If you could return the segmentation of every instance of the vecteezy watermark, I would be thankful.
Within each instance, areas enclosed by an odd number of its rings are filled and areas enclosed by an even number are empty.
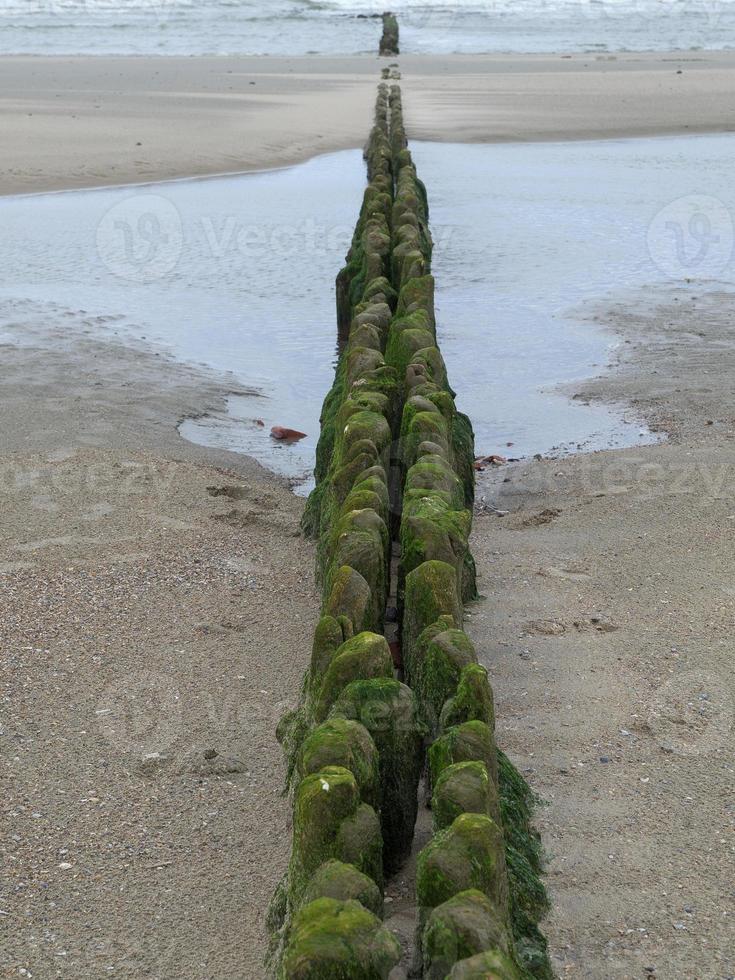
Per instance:
[[[171,201],[160,195],[149,193],[138,193],[117,203],[105,213],[97,227],[96,240],[98,254],[109,271],[120,278],[137,283],[148,283],[164,278],[176,268],[183,249],[184,241],[182,221],[179,211]]]
[[[426,3],[397,11],[400,32],[401,23],[410,28],[422,31],[440,30],[445,32],[450,29],[455,21],[459,19],[469,11],[463,10],[461,5],[440,2],[440,3]]]
[[[292,224],[244,224],[232,215],[216,217],[205,215],[195,222],[193,230],[195,238],[200,238],[211,256],[218,259],[231,255],[238,255],[248,258],[264,253],[283,259],[306,255],[344,255],[348,250],[353,234],[353,225],[324,224],[311,217]]]
[[[573,17],[584,16],[587,20],[600,22],[613,21],[624,23],[629,27],[639,21],[645,21],[665,23],[669,28],[673,20],[689,25],[690,31],[704,27],[710,30],[715,28],[726,8],[727,0],[678,0],[674,3],[656,0],[595,0],[584,0],[573,8]],[[553,0],[538,4],[540,8],[546,7],[552,15],[558,11],[558,4]]]
[[[728,10],[728,0],[679,0],[675,3],[652,0],[583,0],[561,9],[557,0],[535,0],[533,11],[539,24],[568,24],[572,29],[578,28],[581,22],[596,25],[599,30],[604,30],[606,24],[621,25],[632,38],[644,23],[664,23],[670,32],[672,23],[680,25],[680,30],[686,29],[688,37],[696,36],[701,45],[713,40],[721,19]],[[514,12],[506,10],[493,10],[493,5],[486,5],[482,11],[476,2],[450,3],[446,0],[425,0],[395,11],[401,25],[420,31],[435,30],[446,32],[457,22],[471,18],[474,25],[479,25],[483,18],[490,29],[496,31],[502,14],[504,25],[513,24]],[[517,15],[526,21],[529,15],[527,10]],[[591,40],[600,40],[593,35]]]
[[[215,692],[192,687],[182,665],[183,674],[171,675],[159,670],[135,671],[120,677],[106,686],[99,697],[94,713],[98,729],[117,753],[144,761],[181,761],[191,756],[195,742],[220,746],[247,732],[274,733],[283,716],[296,708],[296,700],[278,698],[268,690],[252,691],[245,686],[241,691],[236,685],[227,691]],[[247,681],[245,676],[236,679]]]
[[[233,215],[214,217],[205,214],[193,223],[193,235],[214,259],[236,254],[249,258],[264,252],[276,258],[286,259],[301,256],[345,256],[353,239],[354,224],[330,224],[319,222],[311,216],[295,223],[262,224],[244,224]],[[457,226],[440,225],[431,227],[434,249],[445,249],[448,245]]]
[[[709,464],[700,460],[674,459],[663,464],[643,456],[628,455],[624,457],[610,458],[585,455],[580,459],[582,487],[589,496],[612,496],[618,494],[632,493],[638,502],[660,498],[689,497],[691,510],[703,511],[720,501],[735,501],[735,467],[726,463],[717,462]],[[546,478],[553,487],[552,478]]]
[[[732,260],[735,236],[732,217],[727,207],[717,198],[704,195],[688,195],[670,202],[656,214],[648,226],[646,238],[649,255],[657,267],[667,276],[674,278],[709,278],[719,276]]]
[[[290,223],[261,221],[245,222],[240,215],[217,213],[193,214],[184,221],[178,208],[168,197],[147,192],[140,192],[121,200],[104,213],[96,229],[96,245],[99,258],[110,273],[129,282],[146,284],[172,276],[181,264],[204,275],[202,262],[240,262],[244,271],[252,273],[254,262],[262,261],[285,264],[287,260],[327,257],[336,270],[349,250],[355,225],[318,221],[312,215]],[[447,249],[457,228],[452,225],[436,225],[432,230],[435,251]]]
[[[104,690],[95,713],[102,733],[121,752],[134,754],[143,758],[165,753],[181,737],[183,730],[182,706],[178,689],[167,674],[155,671],[133,673],[112,683]]]
[[[87,496],[106,496],[113,493],[116,497],[132,495],[156,501],[169,497],[180,473],[181,464],[171,461],[160,465],[150,461],[133,459],[112,462],[85,457],[83,451],[71,450],[68,457],[55,462],[44,462],[9,458],[0,462],[0,505],[12,496],[26,495],[30,492],[63,495],[75,492],[83,493]]]
[[[728,688],[725,678],[704,670],[688,670],[674,676],[655,692],[648,718],[649,728],[663,749],[673,753],[687,755],[700,755],[713,752],[730,742],[734,713],[732,693]]]

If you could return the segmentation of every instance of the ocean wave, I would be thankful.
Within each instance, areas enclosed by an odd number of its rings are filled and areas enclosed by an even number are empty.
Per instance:
[[[388,6],[400,16],[402,50],[406,53],[573,52],[591,51],[725,49],[735,44],[735,0],[455,0],[297,0],[51,0],[0,0],[0,53],[53,54],[91,53],[196,55],[206,53],[297,55],[315,52],[322,54],[353,54],[376,50],[379,25],[364,15],[379,14]]]

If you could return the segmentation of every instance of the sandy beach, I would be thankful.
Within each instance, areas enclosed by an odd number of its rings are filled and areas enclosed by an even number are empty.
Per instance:
[[[3,923],[15,926],[0,955],[7,976],[173,978],[261,978],[266,904],[288,860],[291,822],[274,722],[297,697],[319,605],[313,583],[313,547],[298,532],[303,502],[281,481],[245,457],[191,445],[176,432],[182,418],[221,408],[236,379],[177,364],[156,349],[40,326],[20,347],[3,343],[0,541],[5,714],[3,824],[7,829]],[[581,398],[629,404],[666,439],[658,446],[531,462],[480,474],[473,547],[484,598],[470,608],[469,628],[494,679],[499,741],[545,801],[538,820],[548,854],[553,911],[545,927],[558,976],[597,980],[723,980],[734,975],[732,733],[735,693],[729,652],[732,617],[732,475],[735,457],[733,297],[722,293],[700,302],[663,290],[646,309],[600,306],[599,319],[624,341],[618,368],[569,392]],[[17,194],[284,166],[328,150],[360,146],[367,135],[379,66],[377,58],[36,58],[0,57],[1,194]],[[463,141],[560,140],[733,130],[735,52],[658,55],[400,57],[407,128],[415,139]]]
[[[473,610],[470,630],[494,673],[501,741],[547,805],[537,818],[550,860],[548,881],[554,906],[545,927],[559,978],[724,978],[732,975],[735,932],[731,906],[734,826],[730,794],[735,763],[732,739],[735,691],[729,651],[734,592],[731,584],[734,405],[728,381],[735,363],[732,333],[733,295],[723,292],[694,302],[690,294],[673,290],[652,295],[646,307],[600,307],[600,315],[623,339],[623,357],[616,372],[572,389],[577,397],[632,404],[666,440],[659,445],[533,462],[480,474],[474,544],[484,597]],[[482,499],[508,516],[484,512]]]
[[[284,166],[323,152],[364,145],[376,78],[384,61],[366,56],[345,58],[209,57],[188,58],[104,57],[0,57],[0,123],[4,137],[0,182],[1,193],[20,193],[146,181]],[[735,52],[679,52],[671,54],[563,55],[402,56],[396,60],[402,70],[408,126],[414,139],[462,141],[559,140],[671,133],[731,131],[734,125],[730,107],[735,96]]]
[[[26,335],[24,348],[3,347],[0,552],[4,710],[2,912],[6,932],[0,944],[3,976],[27,969],[36,976],[260,977],[265,940],[263,913],[287,860],[290,820],[274,727],[283,710],[296,699],[317,608],[312,572],[312,549],[297,532],[302,502],[255,464],[235,454],[209,452],[183,440],[175,429],[179,418],[219,407],[225,393],[241,386],[170,361],[159,351],[99,341],[63,330]]]

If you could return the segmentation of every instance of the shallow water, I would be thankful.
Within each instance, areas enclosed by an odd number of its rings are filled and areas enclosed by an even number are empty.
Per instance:
[[[615,340],[586,318],[602,305],[689,281],[700,292],[711,284],[731,286],[734,198],[730,173],[735,137],[726,135],[553,144],[462,145],[414,143],[417,165],[430,191],[440,342],[461,407],[474,421],[478,452],[513,456],[630,444],[653,438],[621,411],[577,403],[547,389],[599,373],[614,355]],[[0,270],[0,343],[22,342],[24,323],[47,323],[159,344],[177,358],[232,372],[243,387],[259,389],[259,396],[231,396],[228,413],[183,423],[185,437],[253,455],[274,470],[302,480],[313,465],[321,403],[332,382],[335,357],[334,279],[351,237],[365,179],[359,151],[344,151],[282,171],[126,188],[0,198]],[[309,437],[292,447],[274,444],[268,433],[273,423],[302,429]]]
[[[591,320],[600,308],[624,298],[634,306],[671,284],[701,291],[733,284],[733,222],[735,195],[729,173],[735,137],[727,135],[565,143],[454,146],[422,142],[412,145],[417,167],[429,190],[432,230],[437,243],[433,260],[442,348],[460,408],[473,418],[478,452],[501,452],[514,456],[619,446],[652,439],[646,428],[604,407],[572,401],[549,389],[598,374],[615,356],[617,339],[600,331]]]
[[[0,269],[0,336],[21,337],[23,321],[62,323],[76,329],[133,338],[159,345],[178,358],[234,374],[242,385],[262,393],[255,397],[230,396],[229,415],[183,425],[186,436],[249,453],[284,475],[307,474],[313,466],[321,403],[333,377],[336,341],[334,279],[349,245],[366,179],[360,151],[347,151],[319,157],[292,169],[237,176],[112,189],[0,198]],[[277,445],[268,435],[273,424],[305,430],[309,437],[292,446]]]
[[[376,53],[381,22],[364,16],[384,10],[384,0],[233,0],[0,0],[0,53],[63,54],[327,54]],[[392,0],[390,7],[399,14],[403,52],[523,52],[653,50],[724,48],[735,46],[735,0],[530,0]]]

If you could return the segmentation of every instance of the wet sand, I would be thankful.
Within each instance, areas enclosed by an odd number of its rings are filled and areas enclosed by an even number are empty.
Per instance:
[[[2,838],[0,971],[3,975],[154,978],[261,977],[265,945],[264,912],[288,858],[290,808],[281,795],[284,777],[274,725],[298,692],[319,607],[312,574],[312,548],[298,533],[302,501],[247,457],[202,449],[180,438],[175,425],[182,416],[222,408],[224,394],[239,385],[168,361],[159,351],[88,338],[66,327],[56,332],[26,330],[25,347],[3,347],[2,428],[0,435],[0,613],[1,685],[6,703],[2,721]]]
[[[319,152],[363,146],[371,113],[375,80],[380,68],[393,60],[374,57],[166,57],[5,57],[0,57],[0,128],[3,133],[0,193],[17,193],[133,182],[274,167],[303,160]],[[672,54],[564,55],[400,56],[408,129],[414,139],[465,141],[573,139],[669,133],[731,131],[734,125],[731,109],[735,96],[735,52],[679,52]]]
[[[554,908],[544,926],[558,977],[632,980],[646,976],[722,980],[735,972],[735,916],[731,913],[735,815],[732,804],[735,703],[731,634],[735,600],[732,578],[735,411],[731,381],[735,358],[732,324],[735,296],[731,291],[693,299],[691,293],[661,290],[599,311],[602,320],[625,339],[621,369],[573,390],[581,397],[629,402],[668,439],[659,445],[533,462],[480,475],[473,548],[485,597],[473,609],[470,629],[494,678],[499,740],[547,804],[537,818],[550,861],[547,879]]]

